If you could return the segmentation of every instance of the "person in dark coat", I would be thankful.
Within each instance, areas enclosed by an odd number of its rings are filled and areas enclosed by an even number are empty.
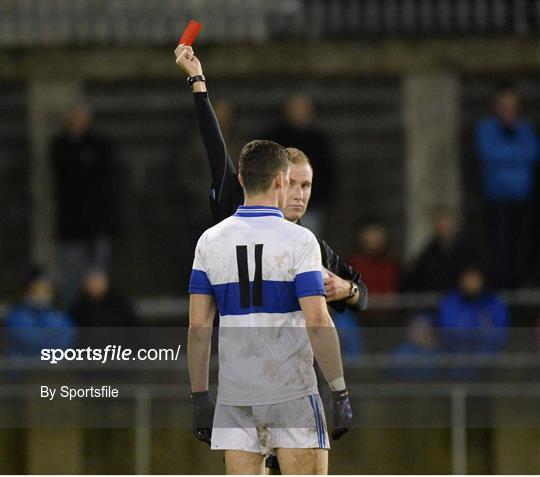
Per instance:
[[[68,112],[65,130],[54,138],[50,152],[50,160],[54,182],[54,196],[56,208],[56,236],[59,243],[62,299],[64,307],[68,310],[77,293],[84,270],[93,267],[108,268],[110,260],[110,242],[116,219],[112,193],[113,183],[113,168],[111,146],[108,140],[97,133],[92,126],[92,118],[87,108],[83,106],[77,106]]]
[[[472,251],[470,246],[458,230],[456,214],[451,209],[444,207],[440,207],[434,212],[433,235],[431,239],[415,261],[407,281],[407,288],[420,292],[432,291],[443,292],[455,287],[460,272],[471,257]]]
[[[80,292],[71,308],[71,314],[78,328],[78,348],[104,348],[109,345],[114,345],[127,349],[138,350],[144,343],[145,333],[143,329],[138,329],[139,323],[132,305],[129,300],[112,287],[110,278],[107,273],[99,269],[91,269],[84,276]],[[136,371],[130,368],[126,362],[126,367],[108,371],[91,369],[80,372],[79,379],[83,381],[108,381],[117,383],[124,382],[129,382],[135,379]]]
[[[328,137],[315,123],[315,110],[312,100],[304,95],[295,95],[290,98],[285,105],[284,112],[284,122],[263,136],[287,147],[291,147],[301,150],[310,160],[313,170],[317,177],[316,187],[313,187],[309,211],[303,219],[303,225],[311,230],[316,234],[321,232],[328,210],[331,204],[332,194],[335,187],[335,179],[332,148]]]
[[[83,280],[82,288],[71,309],[71,314],[77,325],[81,327],[132,327],[138,325],[138,320],[132,305],[129,300],[115,290],[111,285],[110,279],[106,272],[98,269],[88,271]]]

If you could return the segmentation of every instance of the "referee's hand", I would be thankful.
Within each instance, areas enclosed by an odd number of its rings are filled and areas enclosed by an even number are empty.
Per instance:
[[[191,393],[192,402],[194,406],[193,413],[193,429],[195,436],[197,439],[210,445],[215,406],[213,401],[209,397],[207,390],[206,392]]]
[[[176,57],[176,63],[184,72],[188,77],[192,76],[201,75],[203,74],[201,63],[195,55],[191,47],[181,44],[176,47],[174,52]]]
[[[330,302],[343,300],[348,298],[350,294],[351,287],[351,283],[349,281],[345,280],[331,272],[327,270],[328,277],[324,278],[324,283],[326,295],[326,302]]]

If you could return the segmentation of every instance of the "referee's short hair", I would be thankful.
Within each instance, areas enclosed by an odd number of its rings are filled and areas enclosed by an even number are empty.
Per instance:
[[[281,172],[286,173],[289,167],[289,155],[286,148],[275,142],[267,140],[253,140],[245,145],[242,149],[239,160],[239,173],[242,178],[243,185],[246,191],[251,193],[264,192],[269,189],[274,178]]]
[[[306,164],[312,168],[311,162],[310,161],[307,155],[302,151],[296,148],[291,147],[287,147],[287,151],[289,154],[289,158],[290,162],[296,165],[304,165]]]

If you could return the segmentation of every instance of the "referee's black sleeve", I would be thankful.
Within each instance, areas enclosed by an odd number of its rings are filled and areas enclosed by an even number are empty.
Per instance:
[[[210,167],[212,178],[212,184],[210,193],[211,209],[214,220],[218,222],[232,215],[243,202],[243,191],[237,177],[237,172],[229,155],[216,117],[206,92],[198,92],[193,94],[197,113],[199,127]]]
[[[343,279],[355,282],[358,286],[360,295],[359,302],[355,305],[348,305],[345,300],[329,302],[328,304],[334,309],[339,312],[343,312],[347,309],[356,310],[364,310],[367,308],[368,296],[368,291],[367,287],[363,281],[359,272],[355,270],[349,265],[322,239],[318,239],[319,244],[321,249],[322,261],[323,266],[331,272]]]

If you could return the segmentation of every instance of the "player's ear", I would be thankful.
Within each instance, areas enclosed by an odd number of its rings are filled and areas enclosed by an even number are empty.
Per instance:
[[[238,175],[238,179],[240,184],[242,188],[244,188],[244,184],[241,174],[239,173]]]
[[[284,175],[282,171],[280,171],[277,175],[274,180],[275,184],[275,189],[278,190],[283,188],[284,186]]]

